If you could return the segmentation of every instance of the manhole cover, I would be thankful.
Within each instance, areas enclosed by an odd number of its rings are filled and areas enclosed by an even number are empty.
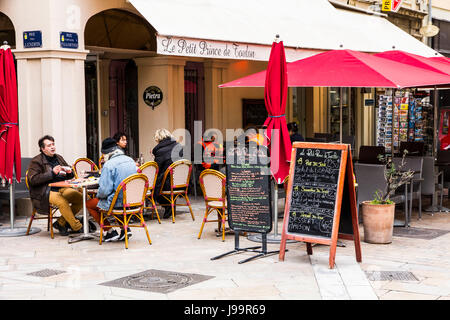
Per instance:
[[[148,291],[162,293],[168,293],[200,282],[208,280],[215,277],[196,274],[192,274],[173,272],[169,271],[155,270],[152,269],[139,273],[100,284],[101,285],[115,287],[138,290]]]
[[[393,280],[402,281],[419,281],[411,272],[403,271],[373,271],[371,272],[367,271],[365,272],[367,277],[370,281],[389,281]]]
[[[64,271],[49,269],[46,269],[42,270],[26,274],[28,275],[40,277],[48,277],[64,273],[66,272]]]
[[[425,228],[415,228],[409,227],[411,228],[394,228],[393,236],[405,237],[429,240],[439,237],[450,232],[450,230],[431,229]]]

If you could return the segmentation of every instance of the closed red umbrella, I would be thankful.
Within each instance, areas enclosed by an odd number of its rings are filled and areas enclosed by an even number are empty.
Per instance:
[[[18,123],[18,104],[17,91],[16,74],[13,55],[9,48],[5,50],[0,48],[0,176],[11,183],[13,176],[13,168],[15,164],[16,181],[20,182],[21,176],[21,158]]]
[[[373,55],[351,50],[332,50],[287,64],[288,84],[289,87],[366,87],[399,88],[418,87],[422,86],[446,84],[450,83],[450,77],[442,72],[438,72],[394,61]],[[260,87],[264,86],[264,79],[266,71],[262,71],[221,85],[218,87]]]
[[[276,181],[279,183],[284,180],[289,173],[289,164],[291,153],[291,144],[285,116],[285,112],[287,97],[287,91],[288,87],[287,83],[286,62],[283,41],[273,43],[268,64],[265,80],[265,90],[264,95],[266,108],[268,112],[268,117],[264,124],[266,128],[265,134],[267,139],[266,144],[271,146],[271,172]],[[273,130],[279,134],[273,135]]]

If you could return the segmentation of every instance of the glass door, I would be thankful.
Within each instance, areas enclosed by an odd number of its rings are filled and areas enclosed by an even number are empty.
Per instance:
[[[332,87],[329,89],[328,104],[328,123],[329,133],[333,134],[336,141],[339,141],[341,127],[340,102],[342,98],[342,135],[343,137],[353,137],[355,133],[355,112],[356,108],[352,104],[352,102],[356,101],[355,94],[356,96],[356,89],[346,88]],[[342,97],[341,96],[340,92],[342,92]]]

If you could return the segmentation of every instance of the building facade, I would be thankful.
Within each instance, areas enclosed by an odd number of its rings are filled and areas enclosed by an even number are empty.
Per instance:
[[[223,8],[204,7],[204,1],[175,2],[131,0],[38,0],[39,5],[33,0],[5,0],[0,3],[1,41],[7,41],[12,48],[17,62],[21,148],[23,157],[33,157],[38,151],[37,140],[46,133],[55,136],[58,150],[70,163],[80,157],[98,158],[101,140],[121,130],[129,136],[129,154],[136,158],[142,153],[146,161],[150,159],[150,151],[155,145],[153,135],[156,129],[164,127],[170,130],[187,129],[192,135],[191,141],[181,133],[177,138],[186,143],[194,144],[194,123],[201,123],[200,134],[211,127],[223,131],[261,124],[265,117],[264,88],[244,88],[220,89],[217,85],[266,69],[270,46],[278,30],[285,45],[288,62],[327,50],[343,48],[371,52],[383,51],[395,46],[401,49],[409,48],[432,55],[434,51],[407,37],[387,23],[382,15],[374,16],[369,12],[349,12],[348,7],[333,6],[325,0],[311,2],[286,0],[287,12],[278,13],[286,28],[270,29],[271,24],[256,15],[238,19],[233,15],[223,15]],[[333,125],[332,105],[337,101],[336,90],[332,88],[290,88],[286,114],[288,121],[297,121],[304,136],[310,137],[319,132],[331,132]],[[366,134],[367,126],[374,126],[371,113],[358,102],[370,97],[372,91],[347,89],[344,98],[348,107],[344,134],[356,136],[357,145],[371,143],[371,134]],[[250,12],[247,2],[231,1],[227,3],[236,14]],[[391,31],[392,39],[374,33],[380,26]],[[254,4],[254,10],[263,15],[270,11]],[[410,23],[412,35],[417,38],[417,25]],[[348,20],[358,25],[366,24],[366,28],[355,28]],[[421,10],[414,7],[407,12]],[[301,8],[310,8],[303,13]]]

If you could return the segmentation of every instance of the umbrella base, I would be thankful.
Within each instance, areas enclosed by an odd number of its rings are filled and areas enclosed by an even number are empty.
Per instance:
[[[280,243],[281,241],[281,235],[269,234],[267,234],[267,243]],[[247,239],[254,242],[261,242],[262,240],[262,234],[255,234],[247,236]],[[286,243],[294,243],[298,241],[292,240],[287,240]]]
[[[5,228],[0,228],[0,237],[10,237],[25,236],[27,232],[27,228],[25,227],[17,227],[13,228],[7,227],[3,227]],[[30,230],[29,235],[37,233],[41,231],[41,229],[39,228],[32,227]]]

